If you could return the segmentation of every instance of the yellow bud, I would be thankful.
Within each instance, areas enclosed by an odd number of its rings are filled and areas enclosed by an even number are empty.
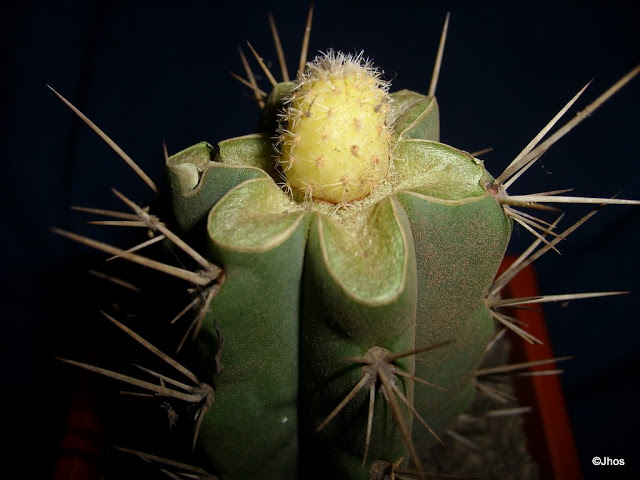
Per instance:
[[[387,84],[380,79],[378,72],[362,59],[362,55],[354,56],[330,52],[308,64],[304,75],[299,77],[280,125],[280,163],[289,185],[309,199],[324,201],[336,204],[349,202],[366,197],[387,178],[390,167],[390,136],[386,123],[389,106]]]

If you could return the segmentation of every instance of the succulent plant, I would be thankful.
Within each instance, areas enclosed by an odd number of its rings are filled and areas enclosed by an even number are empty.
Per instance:
[[[511,329],[530,342],[538,341],[500,311],[504,306],[615,294],[608,292],[503,300],[499,292],[523,267],[553,248],[583,223],[587,217],[558,234],[555,226],[520,209],[555,203],[639,204],[630,200],[569,197],[559,192],[510,196],[508,189],[547,149],[640,71],[636,68],[563,127],[545,137],[585,89],[581,90],[501,174],[494,179],[477,156],[439,142],[438,108],[435,97],[438,66],[428,95],[406,90],[391,93],[381,74],[364,56],[328,51],[302,67],[295,80],[278,83],[256,55],[273,87],[269,96],[262,96],[251,73],[246,80],[263,108],[257,133],[225,140],[214,147],[204,141],[166,158],[171,201],[179,235],[122,194],[115,192],[134,213],[93,212],[149,228],[158,239],[172,242],[200,266],[194,271],[176,267],[68,232],[56,231],[74,240],[183,279],[194,286],[194,319],[180,346],[191,336],[196,375],[108,314],[110,320],[192,382],[188,385],[163,377],[155,384],[75,361],[64,361],[197,406],[194,440],[221,479],[289,479],[319,470],[328,478],[391,478],[405,458],[417,478],[426,478],[420,452],[441,440],[440,435],[475,399],[475,373],[499,325]],[[515,222],[536,235],[535,243],[512,267],[495,279]],[[135,168],[133,161],[69,102],[62,99]],[[144,173],[137,170],[151,188],[158,189]]]

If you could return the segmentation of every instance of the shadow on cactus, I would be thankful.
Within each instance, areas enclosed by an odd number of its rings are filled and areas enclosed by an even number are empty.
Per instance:
[[[492,177],[477,156],[440,143],[435,88],[444,45],[446,22],[433,79],[427,95],[405,90],[391,93],[381,74],[365,57],[330,51],[307,63],[304,46],[296,79],[290,82],[274,23],[270,17],[284,81],[279,84],[251,47],[273,90],[269,95],[260,90],[244,56],[247,78],[238,78],[251,89],[263,110],[257,133],[225,140],[215,147],[203,142],[166,158],[171,201],[181,236],[117,191],[131,213],[84,209],[111,218],[106,224],[148,227],[155,237],[127,251],[61,230],[55,231],[79,242],[182,279],[194,286],[194,300],[178,315],[194,314],[181,343],[194,350],[199,377],[109,315],[105,315],[117,326],[176,369],[189,383],[146,370],[156,380],[146,381],[71,360],[64,361],[134,385],[152,393],[197,405],[193,440],[209,459],[212,471],[222,479],[289,479],[319,470],[328,478],[379,479],[405,476],[428,478],[420,453],[434,444],[473,400],[481,384],[477,370],[498,325],[512,330],[531,343],[538,341],[500,309],[509,306],[615,294],[623,292],[554,295],[534,298],[502,299],[499,292],[523,268],[560,243],[594,213],[559,233],[556,224],[533,216],[521,208],[546,209],[549,203],[639,204],[629,200],[568,197],[560,191],[513,196],[506,191],[546,150],[640,71],[636,68],[555,133],[548,134],[585,89],[581,90],[497,178]],[[137,250],[159,241],[172,242],[200,266],[195,272],[140,256]],[[531,247],[503,274],[495,279],[515,222],[537,237]],[[75,111],[129,163],[152,189],[159,189],[103,132],[60,96]],[[207,473],[182,464],[173,467],[207,479]],[[310,12],[304,42],[307,46],[311,19]]]

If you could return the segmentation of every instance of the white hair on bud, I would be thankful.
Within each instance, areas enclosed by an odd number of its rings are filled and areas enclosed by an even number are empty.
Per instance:
[[[329,48],[326,52],[322,52],[311,61],[306,63],[306,67],[304,72],[298,76],[294,90],[298,88],[310,79],[324,79],[332,77],[337,78],[343,76],[352,74],[372,77],[376,79],[379,87],[386,93],[390,90],[390,82],[382,80],[383,71],[373,65],[373,61],[369,58],[364,58],[364,51],[354,54],[346,54],[340,51],[336,51]]]

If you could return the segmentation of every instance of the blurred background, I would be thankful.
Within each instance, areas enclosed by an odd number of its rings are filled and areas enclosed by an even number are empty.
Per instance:
[[[117,1],[82,0],[61,2],[28,0],[10,3],[3,17],[0,134],[1,169],[0,212],[2,239],[2,335],[3,417],[7,478],[21,478],[26,470],[31,478],[50,478],[78,372],[52,361],[52,355],[99,358],[103,352],[135,350],[96,313],[96,305],[104,306],[112,287],[89,276],[86,269],[101,263],[104,256],[51,234],[54,225],[121,245],[133,245],[129,231],[84,225],[87,216],[69,210],[71,205],[124,209],[110,191],[113,186],[142,204],[163,209],[154,195],[96,135],[80,122],[46,87],[50,84],[97,123],[160,184],[164,183],[162,141],[172,154],[203,139],[212,143],[254,131],[259,111],[248,90],[227,73],[243,73],[237,50],[248,40],[278,70],[266,14],[273,12],[292,72],[297,62],[308,6],[307,2]],[[392,83],[393,90],[406,88],[426,93],[445,14],[451,11],[451,22],[437,94],[441,112],[441,141],[470,152],[493,146],[493,150],[481,158],[495,176],[587,81],[594,81],[567,119],[640,62],[639,13],[635,2],[457,2],[324,0],[316,2],[310,52],[332,48],[350,52],[364,51]],[[638,474],[636,430],[640,425],[637,407],[640,327],[638,323],[640,208],[611,206],[606,208],[561,246],[562,257],[549,253],[536,266],[543,294],[630,289],[629,296],[544,306],[555,354],[577,356],[565,365],[562,381],[585,478],[603,478],[604,470],[591,466],[592,456],[624,458],[628,466],[607,472],[621,479]],[[635,80],[559,143],[509,190],[513,193],[527,193],[572,187],[576,195],[640,199],[640,169],[638,158],[640,78]],[[509,251],[518,254],[533,240],[529,233],[517,227]],[[93,381],[107,401],[120,405],[113,382]],[[566,227],[589,209],[570,206]]]

